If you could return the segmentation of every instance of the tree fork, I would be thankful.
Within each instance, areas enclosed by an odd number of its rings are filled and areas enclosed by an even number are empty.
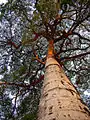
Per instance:
[[[39,106],[38,115],[38,120],[90,120],[90,111],[89,111],[87,106],[84,104],[82,102],[79,94],[69,80],[65,74],[62,68],[58,62],[54,59],[54,52],[53,42],[52,39],[49,43],[48,53],[45,68],[45,72],[44,81],[42,89],[41,97]]]

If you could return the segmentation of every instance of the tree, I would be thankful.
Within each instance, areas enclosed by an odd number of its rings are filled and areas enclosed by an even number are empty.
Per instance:
[[[73,119],[80,120],[89,120],[90,118],[89,114],[89,110],[87,108],[85,104],[83,104],[80,98],[79,94],[76,90],[75,88],[68,79],[65,75],[65,74],[62,68],[59,63],[55,60],[53,51],[52,51],[54,47],[52,46],[51,45],[51,41],[50,43],[47,58],[46,64],[45,66],[46,70],[44,78],[43,88],[42,95],[39,107],[38,120],[61,120],[69,120]]]
[[[48,61],[48,56],[46,56],[47,50],[48,42],[50,47],[48,49],[50,56],[53,54],[54,59],[56,59],[65,71],[67,75],[72,80],[76,76],[76,82],[75,86],[79,89],[80,92],[89,88],[89,71],[88,73],[89,67],[88,68],[89,60],[90,49],[89,30],[89,25],[90,11],[89,4],[90,4],[89,0],[68,0],[70,1],[63,0],[59,1],[41,0],[36,1],[31,1],[23,0],[25,1],[17,0],[11,0],[4,4],[1,5],[1,16],[0,14],[1,22],[1,29],[0,27],[1,32],[0,36],[1,42],[0,40],[1,46],[1,66],[2,66],[1,70],[2,78],[0,83],[4,88],[5,91],[4,94],[11,93],[16,97],[13,99],[14,103],[11,108],[12,108],[11,117],[12,115],[14,119],[16,114],[22,120],[21,116],[27,115],[29,110],[36,112],[37,110],[36,104],[38,104],[38,100],[40,96],[40,90],[44,72],[44,66],[46,61]],[[31,104],[34,103],[34,106],[28,104],[24,101],[28,101],[29,99]],[[27,108],[26,112],[23,106],[24,102],[27,104],[26,108]],[[88,110],[86,106],[81,110]],[[8,85],[8,88],[4,87]],[[20,109],[20,104],[21,106],[21,112]],[[54,48],[52,47],[54,43]],[[71,88],[71,93],[73,93]],[[5,119],[5,114],[4,118],[1,119]],[[62,84],[64,84],[63,82],[62,80]],[[19,101],[19,105],[18,102],[16,102]],[[66,90],[67,91],[70,89]]]

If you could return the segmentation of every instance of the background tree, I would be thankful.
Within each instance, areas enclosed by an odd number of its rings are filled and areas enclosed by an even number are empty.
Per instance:
[[[46,58],[48,44],[47,39],[54,38],[55,42],[54,41],[55,49],[55,56],[57,60],[62,66],[65,72],[72,82],[77,88],[79,92],[83,95],[84,91],[89,90],[90,86],[89,66],[90,60],[89,61],[90,51],[90,25],[89,21],[90,17],[90,0],[71,0],[67,1],[65,0],[61,0],[60,9],[59,8],[59,4],[56,3],[55,0],[49,1],[51,0],[38,0],[37,2],[33,0],[8,0],[7,4],[2,4],[0,8],[1,13],[0,14],[0,21],[1,19],[0,26],[0,68],[1,78],[0,82],[1,88],[1,96],[0,101],[4,102],[0,104],[1,108],[1,120],[16,119],[24,119],[24,116],[28,116],[29,114],[36,113],[39,99],[40,95],[40,90],[42,83],[44,72],[44,65]],[[5,105],[6,110],[9,106],[9,111],[3,112],[3,104],[6,102],[5,99],[9,99]],[[57,13],[58,10],[58,15]],[[26,110],[25,108],[26,105]]]

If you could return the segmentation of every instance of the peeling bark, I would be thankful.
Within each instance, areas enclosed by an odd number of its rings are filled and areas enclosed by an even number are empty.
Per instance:
[[[47,57],[48,58],[54,57],[54,41],[53,40],[49,40],[48,50]]]

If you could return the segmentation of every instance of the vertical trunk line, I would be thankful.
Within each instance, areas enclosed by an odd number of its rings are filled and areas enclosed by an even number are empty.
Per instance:
[[[51,40],[49,45],[51,46],[49,46],[48,55],[45,67],[44,83],[43,84],[41,96],[40,103],[39,102],[38,119],[36,120],[90,120],[89,111],[86,105],[85,105],[81,102],[80,97],[78,93],[69,80],[63,71],[61,67],[57,61],[52,57],[54,55],[53,48],[53,44]]]
[[[47,41],[49,42],[48,49],[47,58],[51,58],[54,57],[54,41],[52,40]]]

